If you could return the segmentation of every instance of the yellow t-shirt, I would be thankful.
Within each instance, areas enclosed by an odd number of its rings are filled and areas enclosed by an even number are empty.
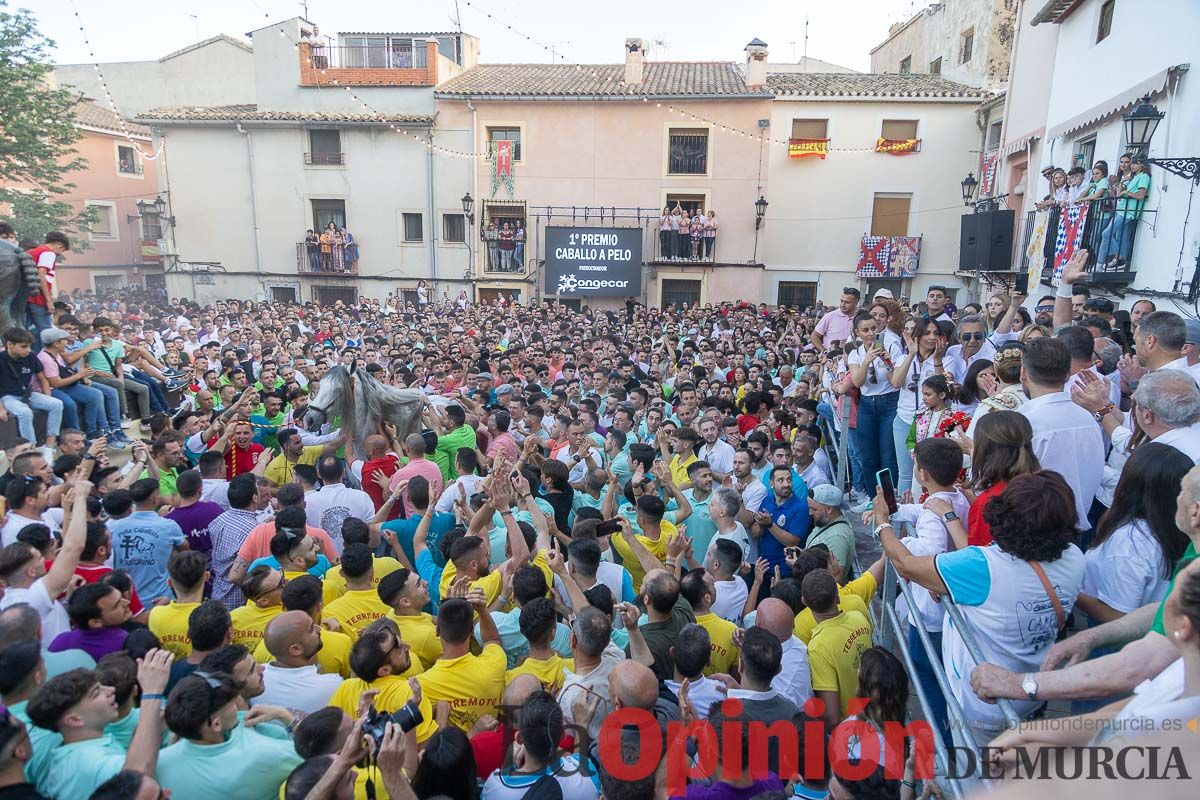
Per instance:
[[[200,603],[179,603],[173,601],[166,605],[155,606],[151,609],[148,621],[149,628],[159,640],[163,647],[168,650],[178,659],[183,659],[190,655],[192,649],[187,630],[190,613],[198,607]]]
[[[842,612],[836,617],[818,623],[808,644],[808,651],[813,691],[838,691],[842,717],[847,715],[850,700],[856,696],[858,688],[857,672],[862,653],[871,647],[871,629],[866,617],[855,611]]]
[[[499,594],[502,587],[500,574],[498,568],[493,568],[487,576],[478,579],[470,583],[471,588],[480,587],[484,590],[489,606]],[[448,561],[439,584],[439,595],[443,603],[447,598],[451,584],[457,573],[456,567],[453,562]]]
[[[517,675],[530,674],[537,678],[541,683],[544,690],[553,695],[557,695],[562,686],[564,679],[564,670],[574,671],[574,659],[569,659],[553,654],[549,659],[539,660],[528,657],[519,665],[505,674],[505,683],[510,683]]]
[[[493,642],[486,645],[479,656],[469,653],[454,659],[440,659],[427,671],[419,677],[425,697],[433,706],[445,699],[451,706],[450,723],[466,732],[485,714],[495,716],[505,685],[507,658],[501,646]]]
[[[355,641],[361,631],[380,618],[391,615],[391,608],[381,601],[375,589],[348,590],[340,597],[326,606],[322,612],[322,617],[337,620],[342,632]]]
[[[839,588],[839,609],[846,612],[857,611],[867,620],[868,628],[871,628],[871,616],[868,610],[868,605],[877,588],[877,582],[871,573],[867,572]],[[805,608],[796,616],[794,635],[806,644],[810,641],[816,624],[811,610]]]
[[[694,453],[685,460],[681,460],[678,454],[673,455],[669,464],[673,482],[680,487],[686,488],[691,485],[687,470],[688,466],[698,460],[697,456]]]
[[[323,579],[323,600],[326,605],[341,596],[346,590],[346,583],[340,564],[332,567],[327,571]],[[391,557],[373,557],[373,587],[377,589],[379,584],[383,577],[399,569],[403,566],[399,561]]]
[[[442,645],[437,635],[435,622],[430,614],[423,612],[417,615],[403,616],[392,613],[391,617],[399,629],[402,641],[409,646],[414,657],[418,657],[426,668],[431,667],[442,654]]]
[[[336,689],[330,700],[329,705],[340,709],[352,719],[357,719],[358,705],[363,692],[371,689],[380,691],[372,703],[378,711],[392,712],[400,709],[411,699],[412,695],[408,682],[409,674],[400,676],[385,676],[374,681],[369,684],[356,677],[349,678]],[[427,695],[423,695],[422,700],[419,706],[422,716],[422,722],[418,724],[416,731],[418,742],[424,742],[438,730],[433,717],[433,705]]]
[[[350,637],[343,633],[332,631],[322,627],[320,631],[322,646],[317,655],[317,666],[320,673],[340,675],[344,678],[348,678],[352,675],[349,664],[352,641]],[[272,656],[266,647],[265,642],[260,642],[253,654],[256,661],[264,664],[272,661]]]
[[[710,612],[696,616],[696,622],[708,632],[711,640],[711,653],[709,665],[703,670],[706,677],[717,673],[729,674],[733,666],[737,665],[740,651],[733,641],[733,635],[738,626]]]
[[[263,640],[267,624],[276,616],[283,612],[283,606],[278,604],[264,608],[260,608],[252,601],[248,601],[246,605],[231,611],[232,625],[232,643],[243,645],[253,652]]]
[[[623,536],[618,534],[610,537],[610,542],[620,556],[625,567],[630,573],[635,591],[640,592],[642,582],[645,576],[645,572],[633,551],[625,540]],[[653,555],[661,561],[666,560],[666,544],[671,535],[668,531],[668,523],[664,521],[660,526],[660,534],[658,540],[653,540],[641,534],[634,534],[635,538]],[[672,532],[675,527],[671,526]]]
[[[277,456],[269,463],[264,472],[264,477],[272,481],[278,486],[292,482],[295,464],[315,466],[324,451],[323,445],[305,446],[296,464],[291,463],[281,454]]]

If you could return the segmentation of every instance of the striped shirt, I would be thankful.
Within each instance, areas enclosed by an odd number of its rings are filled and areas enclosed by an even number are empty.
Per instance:
[[[209,524],[208,529],[212,544],[213,599],[218,600],[231,610],[244,605],[246,600],[240,588],[228,581],[228,575],[240,548],[251,532],[259,523],[257,516],[252,510],[231,509],[222,513]]]

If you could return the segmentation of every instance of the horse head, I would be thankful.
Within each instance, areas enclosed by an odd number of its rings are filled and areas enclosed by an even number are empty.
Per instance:
[[[319,383],[316,396],[311,399],[304,417],[304,425],[307,430],[316,431],[324,424],[335,418],[345,416],[345,411],[352,404],[351,391],[351,375],[345,366],[339,365],[330,369]]]

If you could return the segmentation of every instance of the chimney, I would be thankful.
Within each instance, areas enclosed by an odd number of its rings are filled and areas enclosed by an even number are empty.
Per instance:
[[[767,44],[756,37],[744,49],[747,55],[745,70],[746,83],[749,88],[761,87],[766,84],[767,70],[767,59],[768,53]]]
[[[626,55],[625,60],[624,80],[627,85],[637,85],[643,82],[644,57],[646,48],[645,40],[640,38],[627,38],[625,42]]]

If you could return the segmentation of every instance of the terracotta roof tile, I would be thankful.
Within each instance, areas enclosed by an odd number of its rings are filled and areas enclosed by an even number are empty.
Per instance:
[[[732,62],[645,62],[642,83],[635,86],[623,86],[625,66],[620,64],[583,65],[559,64],[488,64],[480,65],[438,86],[435,92],[436,97],[492,95],[501,96],[601,96],[617,97],[624,95],[667,97],[685,97],[693,95],[721,95],[753,97],[768,97],[767,91],[747,87],[741,70]]]
[[[270,121],[379,123],[383,124],[395,122],[432,123],[432,116],[409,114],[383,114],[379,115],[363,113],[275,111],[260,110],[254,103],[233,105],[202,107],[168,107],[148,110],[137,118],[144,121],[177,121],[181,122],[196,121]]]
[[[881,97],[965,98],[984,98],[987,93],[980,89],[950,81],[938,76],[923,74],[817,73],[769,73],[766,86],[778,96],[842,97],[864,98]]]
[[[123,127],[119,116],[111,110],[104,108],[97,103],[84,100],[75,106],[74,115],[76,124],[112,132],[122,136],[127,129],[131,134],[148,138],[152,135],[150,129],[142,125],[126,120]]]

